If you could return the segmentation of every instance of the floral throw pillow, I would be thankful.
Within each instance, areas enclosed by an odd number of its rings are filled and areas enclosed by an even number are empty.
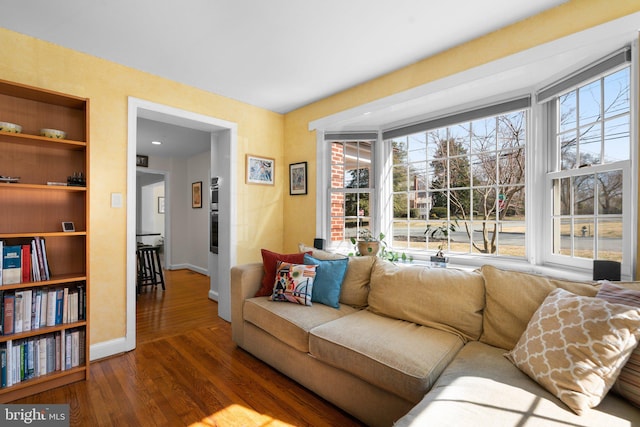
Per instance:
[[[512,351],[504,355],[522,371],[558,398],[579,415],[599,404],[612,386],[638,341],[640,322],[640,310],[625,305],[613,304],[599,298],[579,296],[559,288],[550,293],[532,317],[525,331]]]
[[[308,306],[312,306],[312,299],[313,285],[316,274],[317,265],[294,264],[280,261],[278,264],[271,300],[278,301],[290,302]]]

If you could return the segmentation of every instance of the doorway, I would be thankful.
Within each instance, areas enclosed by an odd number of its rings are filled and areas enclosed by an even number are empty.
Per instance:
[[[136,232],[137,244],[159,247],[160,263],[163,267],[167,265],[167,259],[165,249],[165,242],[167,247],[171,246],[169,237],[165,231],[169,229],[165,225],[170,221],[165,221],[168,215],[166,215],[166,205],[171,204],[167,199],[166,185],[168,178],[168,173],[165,171],[144,171],[138,170],[136,173],[136,200],[137,204],[136,215]]]
[[[209,298],[218,301],[218,315],[225,320],[230,321],[230,283],[229,272],[236,259],[236,242],[235,229],[236,207],[235,202],[236,184],[232,177],[236,177],[237,124],[219,119],[135,98],[129,97],[128,135],[128,149],[127,174],[128,178],[127,195],[127,295],[126,299],[127,313],[127,329],[122,350],[127,351],[136,347],[136,334],[135,314],[136,306],[136,267],[135,256],[137,219],[136,170],[137,122],[141,118],[208,132],[211,140],[211,161],[209,182],[203,182],[203,194],[207,194],[211,176],[221,177],[221,184],[219,194],[219,215],[221,226],[219,237],[219,254],[208,253],[208,271],[210,278]],[[208,198],[203,203],[203,209],[209,209]],[[209,236],[209,230],[202,230]]]

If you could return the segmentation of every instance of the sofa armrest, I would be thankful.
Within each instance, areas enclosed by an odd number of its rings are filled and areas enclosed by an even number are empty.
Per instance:
[[[245,299],[254,297],[260,287],[264,271],[262,263],[251,263],[232,267],[231,272],[231,316],[232,338],[235,343],[242,347],[243,345],[243,307]]]

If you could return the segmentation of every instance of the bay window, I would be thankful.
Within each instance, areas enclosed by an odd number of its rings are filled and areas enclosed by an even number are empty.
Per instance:
[[[319,132],[319,187],[327,189],[319,197],[319,234],[327,240],[329,248],[346,254],[352,248],[348,240],[362,229],[385,233],[387,245],[418,260],[426,260],[442,249],[452,262],[479,265],[486,263],[537,269],[543,266],[572,271],[583,277],[590,274],[594,259],[621,261],[623,279],[634,277],[636,218],[633,207],[637,200],[636,129],[637,67],[631,63],[631,48],[625,48],[536,91],[534,83],[522,82],[522,88],[486,104],[477,100],[457,109],[449,107],[446,114],[432,113],[428,118],[391,125],[382,123],[370,131]]]

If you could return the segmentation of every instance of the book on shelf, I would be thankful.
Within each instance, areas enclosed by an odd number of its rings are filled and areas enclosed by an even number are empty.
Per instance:
[[[3,246],[2,259],[2,284],[7,285],[20,283],[22,278],[21,265],[21,257],[22,249],[20,245],[5,245]]]
[[[14,333],[14,321],[15,299],[15,295],[10,293],[5,293],[3,296],[3,304],[4,308],[3,313],[3,335],[9,335]]]
[[[22,283],[31,282],[31,244],[23,244],[22,247],[21,261]]]
[[[57,371],[63,371],[85,365],[85,328],[74,328],[72,329],[48,333],[41,336],[31,337],[15,340],[10,340],[0,344],[0,387],[7,387]]]
[[[26,288],[8,291],[0,291],[0,335],[8,335],[30,331],[45,327],[51,327],[63,324],[70,324],[86,320],[86,305],[80,301],[86,300],[84,281],[60,287],[42,287]]]
[[[15,291],[14,312],[14,322],[13,326],[14,330],[14,333],[19,333],[23,332],[23,312],[24,306],[23,295],[23,291]]]

